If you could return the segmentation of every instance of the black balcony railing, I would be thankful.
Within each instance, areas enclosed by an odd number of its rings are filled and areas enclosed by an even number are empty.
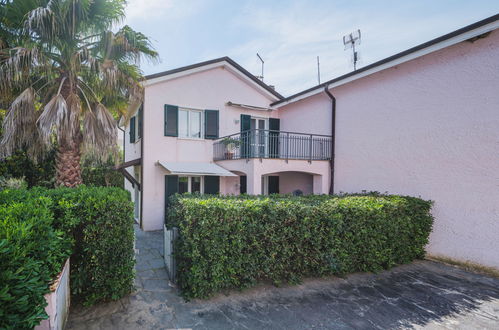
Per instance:
[[[332,140],[331,136],[290,132],[266,130],[250,130],[234,134],[220,138],[214,142],[214,160],[224,160],[254,158],[267,158],[313,160],[327,160],[331,159],[331,146]]]

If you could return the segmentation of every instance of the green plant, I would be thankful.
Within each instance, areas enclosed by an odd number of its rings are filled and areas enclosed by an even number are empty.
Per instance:
[[[72,256],[71,289],[76,300],[88,305],[105,300],[116,300],[131,292],[133,288],[135,258],[134,260],[134,251],[133,206],[128,192],[120,188],[88,187],[83,186],[76,189],[63,188],[47,191],[49,196],[54,200],[54,211],[59,221],[60,228],[70,231],[75,243]]]
[[[46,318],[44,294],[48,293],[50,283],[62,269],[63,264],[71,252],[71,243],[62,231],[53,228],[52,201],[46,197],[31,197],[22,202],[13,202],[0,205],[0,329],[29,329],[37,325],[42,319]],[[25,191],[16,191],[15,196],[26,196]],[[8,190],[1,193],[8,194]]]
[[[26,181],[25,181],[24,177],[18,178],[10,178],[0,177],[0,190],[7,189],[27,189],[28,186]]]
[[[411,197],[372,194],[348,196],[258,196],[226,197],[179,195],[173,196],[166,226],[178,226],[180,235],[177,245],[177,271],[178,284],[186,298],[207,297],[224,289],[248,287],[260,281],[269,280],[278,285],[284,282],[297,283],[305,276],[318,276],[349,273],[357,271],[378,271],[423,257],[433,219],[430,213],[431,202]]]
[[[227,137],[221,140],[222,144],[227,148],[225,149],[229,152],[233,152],[240,144],[240,140],[238,139],[233,138],[229,137]]]
[[[0,206],[31,200],[39,195],[51,201],[49,208],[53,215],[52,227],[58,231],[64,233],[64,237],[72,243],[70,283],[73,301],[89,305],[101,301],[119,299],[131,292],[133,288],[134,272],[134,251],[133,206],[128,192],[120,188],[106,187],[88,187],[83,185],[77,188],[64,188],[52,189],[36,188],[29,190],[6,190],[0,192]]]

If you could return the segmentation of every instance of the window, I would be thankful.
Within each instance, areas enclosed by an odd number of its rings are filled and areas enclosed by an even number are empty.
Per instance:
[[[202,177],[198,176],[180,176],[178,182],[179,180],[178,187],[178,193],[182,194],[187,192],[192,193],[203,193],[202,180],[203,182]]]
[[[202,111],[182,108],[179,111],[178,134],[179,137],[188,138],[195,138],[200,139],[202,136],[202,129],[203,125],[202,124]]]

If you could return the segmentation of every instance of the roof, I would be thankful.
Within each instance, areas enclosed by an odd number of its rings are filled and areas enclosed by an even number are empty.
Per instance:
[[[158,161],[158,164],[167,170],[170,174],[183,175],[200,175],[223,176],[238,176],[231,172],[213,163],[193,162],[170,162]]]
[[[499,13],[490,17],[426,42],[371,64],[354,71],[330,80],[277,101],[271,104],[271,106],[288,104],[318,93],[326,88],[330,88],[338,86],[366,76],[371,74],[405,62],[466,40],[470,39],[499,28]]]
[[[220,63],[226,62],[253,82],[271,94],[278,99],[282,99],[284,97],[276,91],[271,87],[256,77],[236,62],[229,57],[225,56],[207,61],[201,62],[187,66],[182,67],[158,73],[145,76],[146,81],[148,81],[159,78],[183,72],[207,66],[215,64]]]

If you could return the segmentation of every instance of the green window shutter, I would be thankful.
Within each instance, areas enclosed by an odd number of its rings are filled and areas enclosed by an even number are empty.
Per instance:
[[[136,139],[135,133],[136,129],[136,118],[134,117],[132,117],[130,121],[130,129],[129,133],[130,139],[130,143],[135,143]]]
[[[240,122],[241,132],[245,131],[250,130],[251,120],[251,116],[249,115],[241,114],[240,118]]]
[[[269,176],[268,179],[268,190],[269,194],[279,194],[279,176]]]
[[[164,135],[166,136],[170,136],[177,137],[178,135],[178,106],[169,105],[165,105],[164,114]]]
[[[240,119],[241,136],[240,137],[240,150],[241,156],[242,158],[246,158],[250,157],[251,151],[251,136],[250,132],[245,132],[250,130],[251,128],[251,116],[249,115],[241,114]]]
[[[220,177],[218,176],[205,176],[204,179],[204,193],[207,194],[218,194],[220,190],[219,188],[220,184]]]
[[[143,105],[141,105],[138,111],[137,120],[138,118],[138,124],[137,122],[138,128],[138,133],[137,133],[139,140],[142,136],[143,122]]]
[[[169,197],[173,195],[178,192],[178,180],[179,180],[178,176],[174,175],[165,175],[165,211],[168,207],[169,203]],[[166,216],[166,211],[165,214]]]
[[[269,131],[270,129],[269,136],[269,154],[270,158],[279,158],[279,137],[280,123],[280,119],[276,118],[269,118]]]
[[[217,110],[206,110],[204,111],[205,117],[205,139],[218,139],[219,135],[219,111]]]

